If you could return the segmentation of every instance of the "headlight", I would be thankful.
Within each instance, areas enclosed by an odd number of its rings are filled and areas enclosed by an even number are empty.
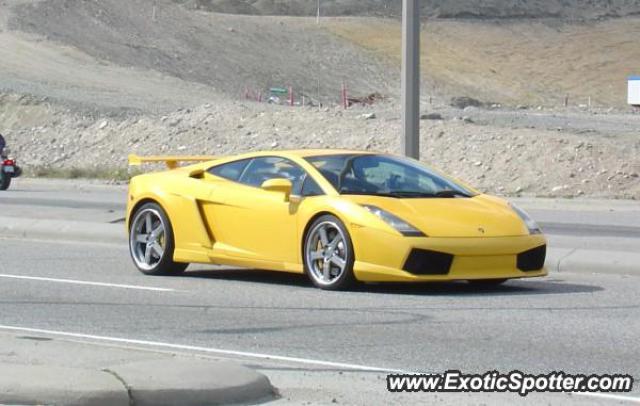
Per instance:
[[[537,223],[523,210],[518,207],[512,203],[510,203],[511,208],[512,208],[524,222],[528,229],[530,234],[541,234],[542,231]]]
[[[396,216],[384,210],[372,205],[363,205],[364,208],[384,221],[403,235],[410,237],[422,237],[427,236],[419,230],[403,220]]]

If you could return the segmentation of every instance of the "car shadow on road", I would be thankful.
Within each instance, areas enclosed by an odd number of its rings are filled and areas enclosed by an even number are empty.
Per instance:
[[[570,282],[559,278],[543,278],[512,280],[498,286],[480,286],[463,281],[451,282],[405,283],[359,283],[349,290],[350,292],[371,293],[379,294],[444,296],[463,295],[467,296],[476,295],[547,295],[558,294],[591,293],[604,290],[601,286],[581,283]],[[260,270],[220,268],[222,269],[207,269],[190,271],[183,274],[184,277],[248,282],[269,285],[289,286],[306,289],[316,289],[304,275]]]
[[[601,286],[581,284],[559,280],[551,280],[539,279],[537,280],[512,280],[498,286],[484,286],[472,284],[464,281],[408,284],[368,284],[363,288],[370,292],[386,294],[445,296],[471,296],[475,295],[488,296],[527,295],[547,295],[558,294],[591,293],[604,290]]]
[[[182,275],[184,277],[225,280],[234,281],[242,281],[267,284],[272,285],[287,285],[305,288],[314,288],[305,275],[303,275],[280,272],[260,270],[232,268],[221,267],[214,269],[204,269],[190,270]]]

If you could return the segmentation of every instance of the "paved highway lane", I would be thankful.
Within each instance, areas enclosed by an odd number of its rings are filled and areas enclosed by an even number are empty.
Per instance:
[[[100,342],[104,345],[132,346],[237,359],[266,373],[283,394],[279,403],[299,404],[309,400],[317,403],[378,404],[382,403],[511,404],[520,397],[504,395],[390,395],[385,391],[384,372],[363,372],[372,368],[435,372],[456,368],[466,372],[480,373],[494,369],[502,371],[517,369],[532,373],[559,370],[584,373],[622,372],[640,377],[638,294],[640,276],[606,275],[561,272],[543,280],[513,281],[498,289],[480,291],[463,283],[442,285],[366,285],[352,292],[323,292],[312,288],[302,276],[192,266],[184,277],[146,277],[133,269],[125,244],[113,245],[22,240],[0,240],[0,325],[37,329],[12,331],[19,335]],[[547,230],[552,248],[608,249],[637,253],[640,242],[640,205],[636,202],[581,201],[517,199]],[[127,188],[80,181],[48,181],[18,179],[13,189],[0,195],[0,216],[98,223],[119,223]],[[531,404],[610,402],[611,398],[537,394],[526,398]],[[51,330],[80,336],[52,334]],[[632,397],[640,397],[638,384]],[[135,340],[153,341],[153,346]],[[281,358],[265,359],[270,354]]]
[[[51,180],[19,178],[12,183],[10,190],[0,193],[0,216],[7,217],[17,217],[33,219],[69,220],[105,223],[115,222],[124,217],[124,209],[126,202],[126,185],[112,185],[84,180]]]
[[[302,276],[194,266],[183,277],[147,277],[133,269],[125,247],[108,245],[61,243],[21,240],[0,240],[0,325],[13,326],[281,356],[303,358],[294,362],[284,362],[293,370],[334,369],[324,361],[406,371],[439,372],[450,369],[479,373],[495,369],[502,371],[517,369],[532,373],[559,370],[576,373],[629,373],[640,378],[640,317],[639,276],[560,273],[541,280],[513,281],[500,288],[480,290],[463,283],[439,285],[365,285],[352,292],[325,292],[312,288]],[[251,356],[246,361],[268,369],[265,360]],[[219,351],[218,356],[238,356]]]

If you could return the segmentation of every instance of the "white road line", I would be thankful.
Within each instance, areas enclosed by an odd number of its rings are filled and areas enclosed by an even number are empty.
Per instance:
[[[40,277],[7,274],[0,274],[0,278],[5,278],[29,280],[45,282],[64,283],[71,284],[95,286],[127,289],[152,291],[163,292],[171,292],[175,291],[174,289],[144,286],[121,284],[117,284],[98,282],[85,281],[69,279],[61,279],[42,277]]]
[[[337,368],[341,369],[371,372],[398,373],[406,373],[406,371],[353,364],[293,357],[238,351],[196,346],[175,344],[151,341],[102,336],[75,333],[40,329],[21,327],[0,325],[0,330],[4,330],[43,334],[56,336],[77,338],[102,341],[116,343],[121,343],[172,349],[190,351],[195,351],[204,353],[237,356],[251,358],[289,362],[293,363]]]
[[[593,397],[612,400],[635,403],[640,404],[640,398],[628,396],[620,395],[605,393],[589,393],[577,392],[573,392],[570,394],[589,397]]]
[[[367,372],[398,373],[412,373],[405,370],[392,369],[353,364],[293,357],[238,351],[196,346],[175,344],[151,341],[102,336],[67,332],[23,327],[0,325],[0,330],[14,331],[83,339],[125,344],[147,346],[177,350],[202,352],[203,353],[214,354],[279,361],[301,364],[312,365]],[[640,398],[628,396],[604,393],[591,393],[573,392],[567,394],[590,397],[594,397],[611,400],[635,403],[640,404]]]

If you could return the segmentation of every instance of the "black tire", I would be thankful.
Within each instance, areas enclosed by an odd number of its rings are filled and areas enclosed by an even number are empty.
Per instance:
[[[499,286],[505,283],[508,279],[481,279],[479,280],[469,280],[468,282],[473,285],[480,287],[490,288]]]
[[[324,290],[345,290],[350,288],[355,284],[356,280],[353,270],[355,259],[355,255],[351,238],[348,231],[342,222],[336,217],[332,215],[324,215],[317,218],[309,227],[304,239],[303,252],[304,271],[312,283],[317,287]],[[338,258],[344,260],[344,268],[337,267],[342,270],[337,277],[329,282],[323,282],[311,268],[310,259],[308,253],[311,248],[310,244],[314,244],[314,234],[323,226],[336,227],[334,237],[338,235],[338,229],[341,234],[343,243],[332,250],[334,252],[338,250],[334,255],[338,255]],[[318,250],[317,245],[313,250]]]
[[[173,231],[171,223],[164,210],[157,203],[146,203],[137,209],[131,217],[129,233],[129,246],[130,254],[135,265],[140,272],[149,275],[178,275],[184,272],[189,264],[185,263],[174,262],[173,257],[175,249],[175,243]],[[142,230],[138,231],[133,229],[139,226],[138,221],[143,221],[142,216],[150,213],[157,218],[163,227],[163,253],[154,264],[143,264],[144,260],[140,256],[143,243],[137,241],[134,237],[142,234]],[[150,230],[145,230],[148,236]],[[139,227],[144,227],[141,223]]]
[[[2,173],[2,168],[0,166],[0,191],[4,191],[8,189],[10,186],[12,178],[11,176],[3,172]]]

